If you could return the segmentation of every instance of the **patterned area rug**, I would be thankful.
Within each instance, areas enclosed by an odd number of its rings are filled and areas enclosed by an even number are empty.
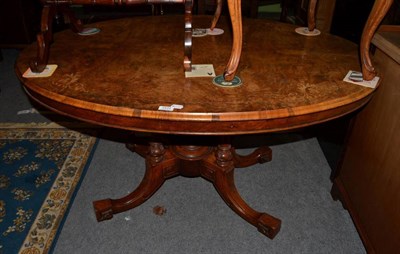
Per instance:
[[[25,254],[42,254],[50,251],[65,218],[69,207],[88,166],[97,139],[91,135],[97,130],[81,127],[68,129],[54,123],[18,124],[0,124],[0,254],[20,253]]]

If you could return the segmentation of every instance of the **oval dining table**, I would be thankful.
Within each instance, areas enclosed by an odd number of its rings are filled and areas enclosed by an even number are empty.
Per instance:
[[[87,122],[138,133],[150,133],[147,143],[126,140],[127,146],[146,159],[146,173],[140,185],[124,198],[94,201],[94,208],[98,221],[112,218],[114,214],[134,208],[149,199],[167,179],[179,175],[191,177],[200,176],[210,181],[223,199],[234,211],[268,237],[273,238],[280,230],[281,220],[267,213],[255,211],[242,199],[235,186],[233,169],[271,161],[272,153],[270,147],[260,147],[247,156],[237,154],[229,138],[238,135],[279,132],[297,129],[328,121],[340,117],[356,110],[366,104],[374,93],[373,89],[342,81],[349,70],[360,70],[357,44],[327,33],[311,37],[299,35],[295,31],[296,26],[269,20],[255,19],[243,19],[243,48],[237,75],[242,83],[235,87],[215,85],[212,77],[202,77],[186,78],[182,65],[182,16],[153,16],[111,20],[90,25],[100,29],[100,33],[90,36],[81,36],[69,30],[55,33],[49,63],[59,65],[52,76],[43,78],[23,78],[23,74],[36,54],[36,45],[32,44],[23,50],[16,62],[15,69],[28,95],[34,100],[55,112]],[[212,64],[217,74],[222,74],[231,51],[232,37],[229,21],[222,18],[217,27],[224,30],[223,34],[193,38],[193,64]],[[206,16],[193,16],[193,28],[208,28],[210,18]]]

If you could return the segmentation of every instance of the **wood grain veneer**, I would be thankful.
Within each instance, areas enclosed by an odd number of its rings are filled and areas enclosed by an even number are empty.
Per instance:
[[[350,112],[366,103],[373,92],[372,89],[343,82],[343,78],[349,70],[360,70],[356,44],[326,33],[316,37],[306,37],[296,34],[292,25],[265,20],[243,20],[243,53],[237,75],[243,80],[243,85],[235,88],[224,88],[213,85],[211,78],[185,78],[181,64],[182,52],[181,16],[157,17],[145,17],[117,20],[94,24],[102,32],[93,36],[80,36],[70,31],[64,31],[55,35],[49,62],[59,66],[51,78],[24,79],[21,74],[28,68],[29,61],[35,57],[36,48],[34,44],[24,50],[16,62],[16,70],[27,91],[35,98],[47,106],[62,113],[97,123],[125,129],[169,133],[208,134],[233,134],[266,132],[301,127],[335,118]],[[222,19],[219,26],[226,31],[223,35],[194,38],[193,55],[194,64],[213,63],[217,74],[223,74],[226,59],[230,54],[231,36],[228,22]],[[183,104],[185,108],[172,112],[157,111],[159,105]],[[194,17],[194,27],[208,27],[209,17]],[[185,121],[190,125],[184,126]]]

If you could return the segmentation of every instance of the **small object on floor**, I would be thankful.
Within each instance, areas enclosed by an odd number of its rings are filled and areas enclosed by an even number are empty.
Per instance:
[[[312,31],[309,30],[308,27],[299,27],[295,29],[295,32],[302,35],[309,36],[317,36],[321,34],[321,32],[317,29],[315,29]]]
[[[239,77],[235,76],[232,81],[225,81],[224,76],[222,75],[218,75],[220,76],[217,76],[213,79],[213,83],[218,86],[225,87],[237,87],[241,85],[242,83],[241,79]]]
[[[16,113],[18,114],[16,115],[27,114],[40,113],[34,108],[29,108],[31,109],[21,110]]]
[[[161,216],[165,214],[167,210],[166,209],[164,206],[155,206],[153,209],[153,213],[157,215]]]
[[[98,28],[83,28],[83,30],[77,34],[84,36],[93,35],[99,33],[101,30]]]

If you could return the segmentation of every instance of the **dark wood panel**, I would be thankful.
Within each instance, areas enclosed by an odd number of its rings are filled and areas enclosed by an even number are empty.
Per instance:
[[[400,78],[400,65],[379,49],[377,49],[374,59],[383,81],[371,101],[356,117],[352,131],[348,141],[347,147],[339,173],[335,181],[335,185],[340,191],[342,200],[352,216],[369,253],[397,253],[400,248],[400,235],[398,230],[400,226],[400,159],[399,155],[400,141],[400,111],[398,104],[400,97],[400,88],[397,83]]]

